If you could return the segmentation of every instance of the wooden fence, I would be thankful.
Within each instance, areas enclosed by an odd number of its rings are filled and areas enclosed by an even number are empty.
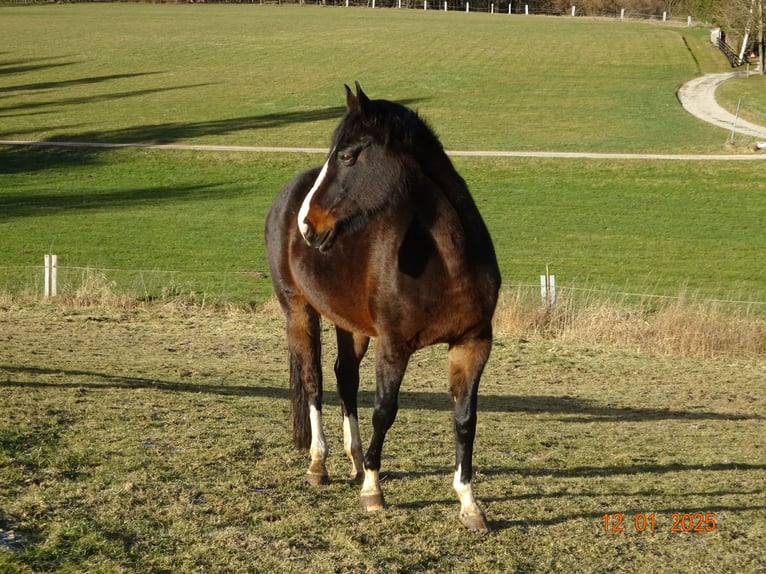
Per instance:
[[[718,48],[722,51],[729,61],[732,67],[737,67],[742,65],[747,62],[747,56],[740,58],[738,54],[728,45],[723,37],[718,37]]]

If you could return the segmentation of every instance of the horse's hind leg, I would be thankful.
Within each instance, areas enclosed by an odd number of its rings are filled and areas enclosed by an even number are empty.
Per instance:
[[[454,416],[454,424],[456,455],[455,472],[453,486],[461,502],[460,521],[468,529],[485,533],[489,531],[484,512],[474,498],[471,481],[473,472],[472,465],[472,458],[477,418],[477,395],[480,378],[491,348],[491,337],[467,340],[451,346],[449,351],[450,373],[450,390],[455,405]]]
[[[359,364],[368,347],[369,337],[352,333],[336,327],[336,331],[338,347],[338,355],[335,365],[335,371],[343,418],[344,444],[344,449],[351,462],[351,477],[359,482],[363,476],[363,467],[362,446],[359,432],[357,408],[357,398],[359,383]]]
[[[311,462],[306,474],[306,481],[312,485],[326,484],[329,480],[325,464],[327,453],[327,445],[322,424],[322,384],[320,327],[318,314],[305,302],[296,301],[286,306],[288,344],[290,355],[290,384],[292,400],[293,424],[293,438],[296,447],[300,449],[309,448]]]

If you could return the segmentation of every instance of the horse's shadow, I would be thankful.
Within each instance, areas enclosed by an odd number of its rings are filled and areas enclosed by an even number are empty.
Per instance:
[[[730,421],[763,420],[764,416],[738,414],[699,410],[677,410],[665,408],[618,407],[603,404],[593,400],[557,395],[479,394],[479,411],[486,414],[495,413],[545,413],[557,415],[567,422],[657,421],[662,420],[726,420]],[[203,393],[217,395],[289,400],[289,391],[286,386],[217,384],[194,382],[184,382],[118,375],[90,371],[20,366],[0,365],[0,373],[6,373],[6,381],[0,381],[0,387],[5,386],[72,389],[140,388],[183,393]],[[453,411],[453,407],[447,392],[419,391],[404,391],[400,393],[399,410]],[[374,390],[361,389],[358,400],[360,408],[372,409],[376,395]],[[33,377],[57,376],[72,377],[72,382],[48,382],[41,380],[14,380],[13,374],[19,374],[21,379]],[[325,392],[325,405],[340,404],[336,391],[328,388]]]
[[[113,388],[136,389],[153,389],[164,392],[197,393],[289,400],[288,388],[269,386],[218,385],[190,382],[167,381],[86,371],[0,365],[0,387],[63,389],[83,388],[95,390]],[[508,413],[531,412],[547,412],[560,415],[574,422],[597,421],[683,419],[734,420],[763,419],[757,415],[735,415],[705,411],[676,411],[668,409],[617,408],[590,401],[557,396],[515,395],[484,395],[480,400],[480,411]],[[621,475],[627,476],[709,472],[761,472],[766,470],[766,464],[727,462],[707,464],[696,463],[638,464],[603,466],[580,466],[560,468],[528,467],[511,461],[477,469],[477,475],[490,486],[495,477],[517,476],[521,478],[548,477],[552,479],[582,479]],[[526,530],[534,526],[551,526],[579,519],[599,520],[603,515],[603,510],[586,511],[534,518],[495,518],[492,513],[492,505],[537,500],[543,498],[604,497],[604,492],[573,493],[567,489],[551,492],[479,496],[489,507],[491,528],[496,531],[514,528]],[[422,391],[402,392],[402,409],[451,410],[449,402],[441,393]],[[448,481],[453,472],[453,467],[434,465],[415,470],[384,470],[381,474],[382,482],[440,477]],[[417,511],[436,505],[447,507],[454,505],[454,498],[446,496],[400,502],[392,501],[392,507]],[[704,512],[719,512],[764,511],[766,506],[713,505],[705,505]],[[729,494],[736,495],[761,494],[735,491],[691,493],[683,495],[693,498],[702,496],[714,498]],[[375,399],[373,391],[361,391],[361,405],[370,407]],[[61,375],[75,379],[70,382],[45,382],[44,377]],[[659,516],[678,512],[677,508],[667,510],[651,509]],[[337,402],[334,391],[329,391],[326,403]],[[13,380],[33,378],[38,380]]]

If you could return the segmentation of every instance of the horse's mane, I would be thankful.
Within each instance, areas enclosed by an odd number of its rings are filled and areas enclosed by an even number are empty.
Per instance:
[[[454,167],[441,142],[427,122],[419,116],[417,112],[403,105],[385,100],[372,100],[366,111],[365,124],[384,145],[394,150],[414,157],[423,175],[436,184],[456,210],[466,229],[468,242],[476,249],[494,257],[494,249],[488,232],[466,183]]]

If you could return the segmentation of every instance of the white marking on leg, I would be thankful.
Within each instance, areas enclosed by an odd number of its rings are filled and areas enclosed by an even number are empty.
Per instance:
[[[360,501],[363,509],[369,512],[375,512],[382,511],[385,507],[385,503],[379,480],[379,471],[375,470],[364,469],[364,480],[360,495]]]
[[[351,417],[345,414],[343,423],[344,439],[344,448],[345,452],[350,459],[352,464],[351,476],[355,477],[363,470],[362,455],[362,449],[361,440],[359,432],[358,421],[355,417]]]
[[[462,470],[462,466],[458,466],[454,476],[453,487],[457,494],[461,504],[461,514],[471,514],[476,506],[476,502],[474,498],[473,491],[471,483],[464,484],[461,479]]]
[[[305,221],[308,214],[312,198],[323,182],[326,176],[330,159],[332,156],[332,150],[329,156],[312,187],[309,191],[304,200],[299,211],[297,220],[299,231],[305,239],[308,232],[308,225]]]
[[[458,495],[461,505],[460,520],[463,525],[470,530],[486,533],[490,531],[486,522],[486,518],[481,507],[474,498],[473,491],[471,483],[463,483],[461,478],[462,470],[460,464],[455,473],[453,483],[453,487]]]
[[[310,419],[312,440],[311,438],[310,454],[312,461],[309,471],[310,474],[319,474],[326,475],[325,463],[327,452],[327,446],[322,424],[322,412],[313,405],[310,405]]]
[[[361,491],[361,495],[376,495],[381,493],[379,478],[379,471],[366,469],[364,471],[364,480]]]

